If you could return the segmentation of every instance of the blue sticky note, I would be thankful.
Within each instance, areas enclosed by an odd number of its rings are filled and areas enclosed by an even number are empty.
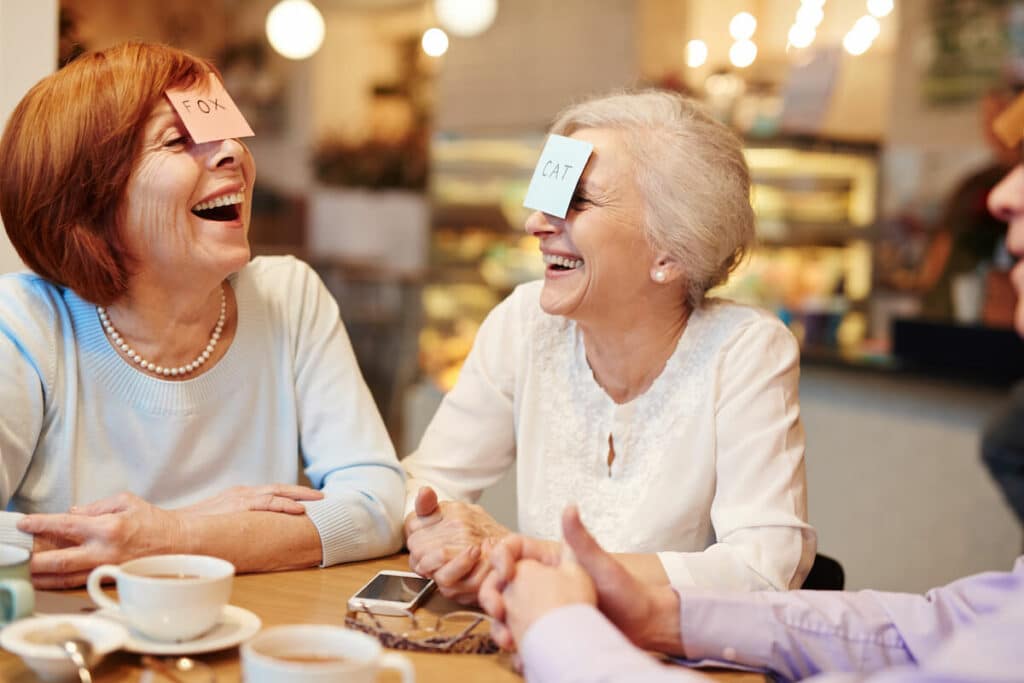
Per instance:
[[[579,179],[593,150],[593,145],[588,142],[558,135],[550,135],[535,168],[523,205],[527,208],[538,210],[561,218],[565,218]]]

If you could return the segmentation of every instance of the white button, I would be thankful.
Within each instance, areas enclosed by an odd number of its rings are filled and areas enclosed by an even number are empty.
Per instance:
[[[736,650],[732,647],[726,647],[723,651],[723,658],[726,660],[735,660],[737,655]]]

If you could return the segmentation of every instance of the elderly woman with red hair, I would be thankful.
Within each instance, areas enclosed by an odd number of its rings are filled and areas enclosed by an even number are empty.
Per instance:
[[[132,43],[84,56],[37,84],[16,107],[0,143],[0,216],[19,255],[34,272],[0,277],[0,506],[0,541],[33,549],[33,580],[40,588],[80,585],[94,566],[154,553],[203,553],[227,558],[241,571],[261,571],[349,561],[393,552],[399,545],[404,479],[383,424],[360,374],[334,300],[311,268],[293,258],[251,258],[247,237],[255,169],[249,150],[235,138],[196,143],[165,95],[169,89],[202,88],[216,71],[209,63],[167,46]],[[299,454],[314,489],[296,485]]]

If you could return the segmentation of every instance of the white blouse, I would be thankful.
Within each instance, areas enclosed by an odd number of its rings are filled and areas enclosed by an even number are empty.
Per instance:
[[[455,386],[444,399],[416,451],[403,461],[407,474],[407,514],[420,485],[432,485],[442,499],[473,501],[515,463],[517,470],[519,532],[541,538],[559,540],[561,511],[570,501],[578,504],[583,521],[606,550],[624,553],[657,553],[673,585],[713,586],[747,590],[799,588],[813,560],[817,536],[807,522],[804,441],[798,405],[799,351],[795,339],[780,321],[763,311],[713,299],[692,313],[676,350],[647,392],[625,404],[616,404],[596,382],[586,358],[581,332],[573,321],[544,313],[539,304],[542,281],[522,285],[487,316]],[[609,465],[610,439],[616,455]]]

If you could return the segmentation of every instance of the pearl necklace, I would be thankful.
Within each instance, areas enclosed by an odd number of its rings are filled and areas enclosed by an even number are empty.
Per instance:
[[[200,355],[193,361],[185,365],[174,368],[160,366],[148,361],[139,355],[123,338],[111,322],[105,308],[100,306],[96,307],[101,323],[114,346],[119,349],[133,362],[143,369],[159,375],[174,377],[185,375],[192,373],[206,362],[214,351],[219,340],[226,321],[226,296],[222,285],[220,312],[215,328],[207,345]]]

